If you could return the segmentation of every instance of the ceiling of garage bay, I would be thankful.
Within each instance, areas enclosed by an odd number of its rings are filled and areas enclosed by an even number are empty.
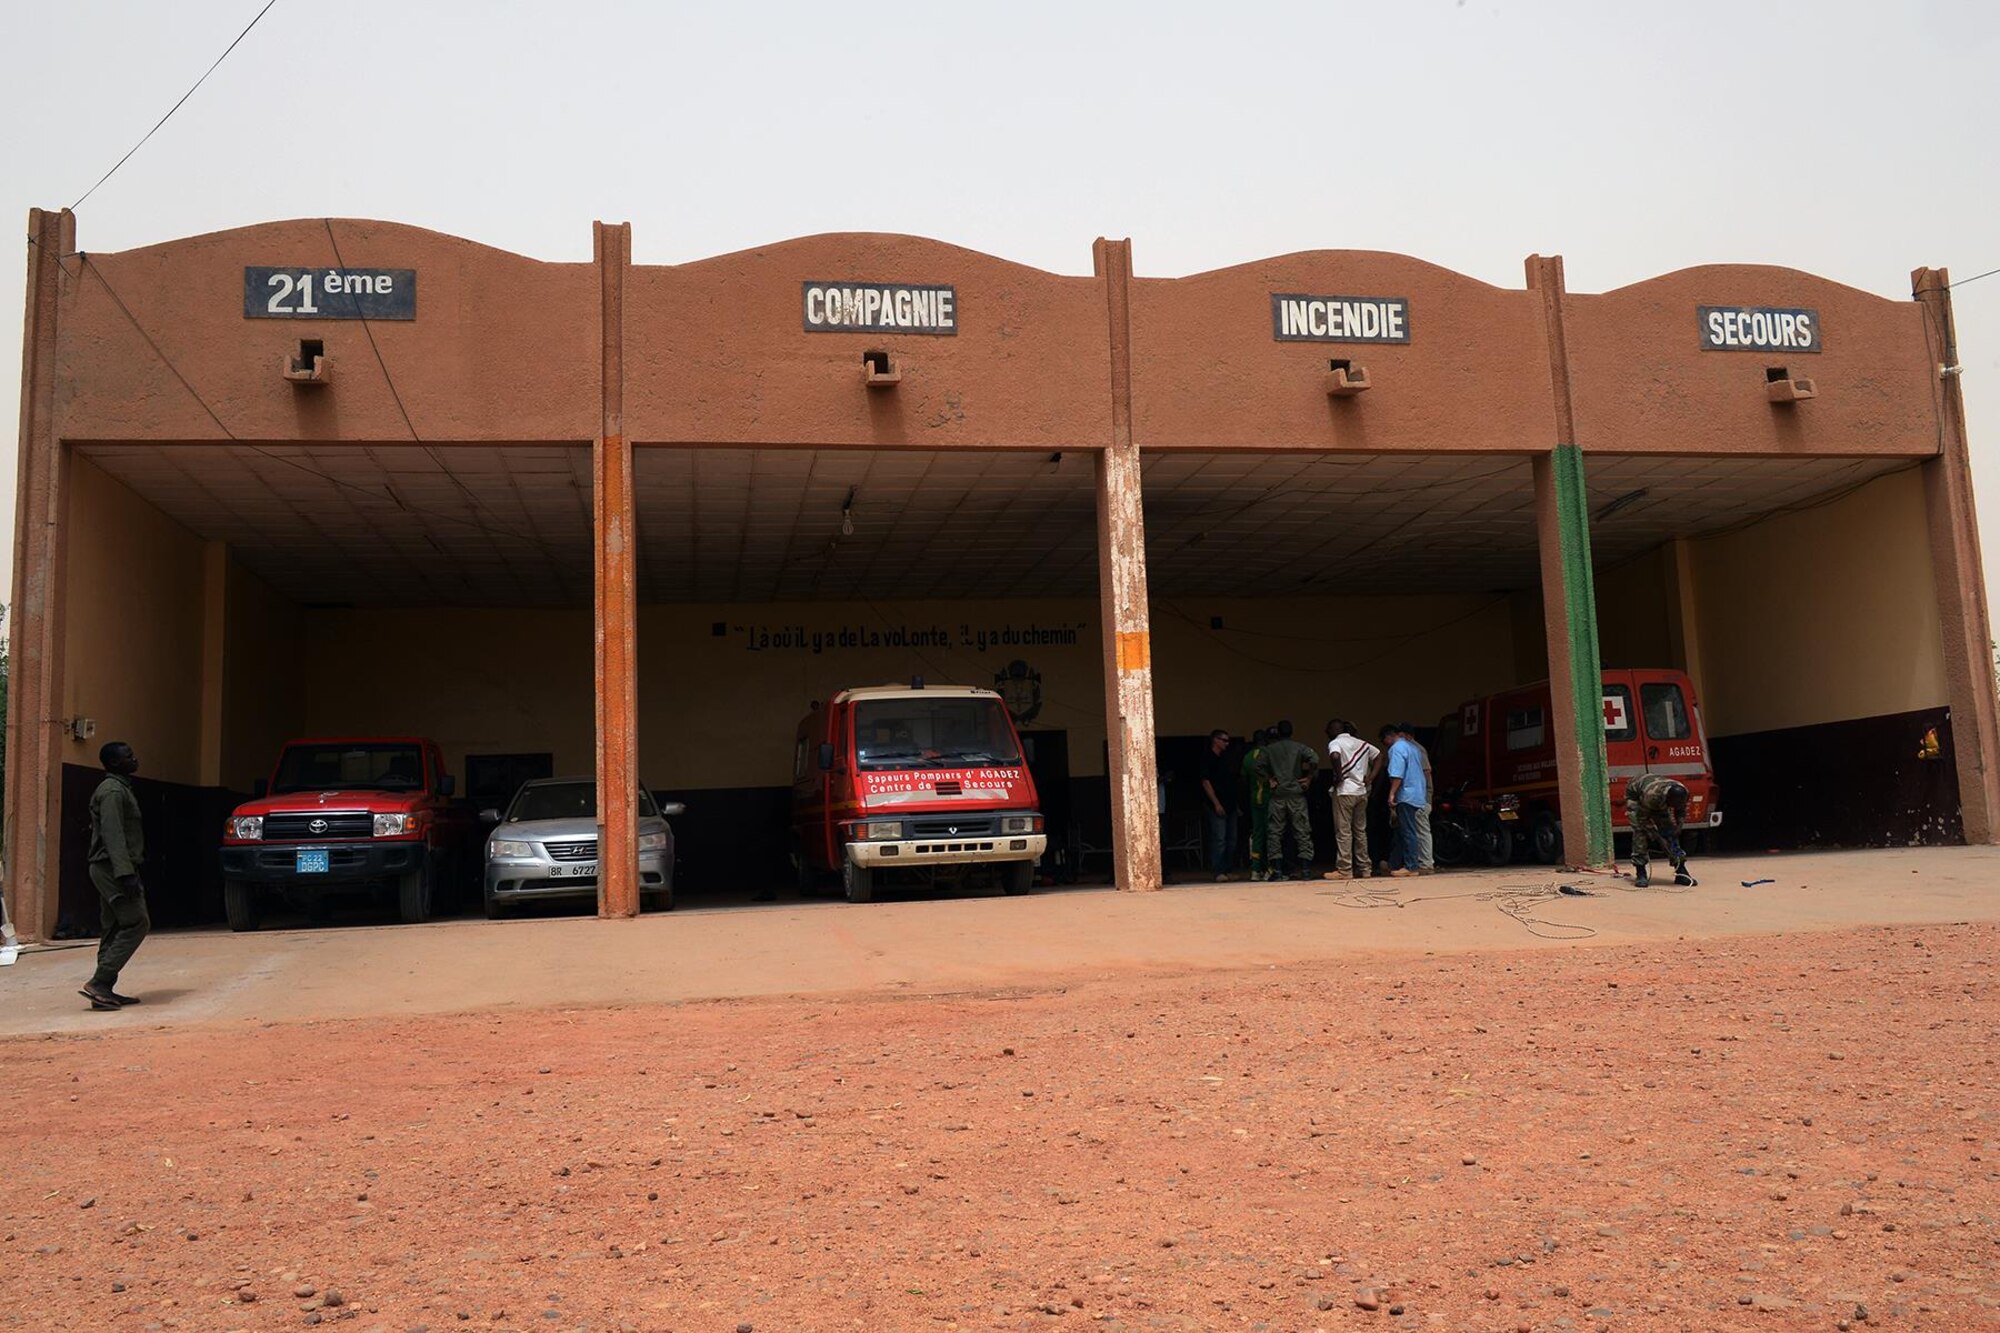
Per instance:
[[[310,446],[240,445],[88,445],[78,451],[203,539],[226,541],[245,565],[283,594],[303,604],[506,606],[588,605],[592,595],[590,456],[586,448],[550,446]]]
[[[635,464],[641,600],[730,602],[1094,595],[1097,577],[1093,460],[1090,454],[640,449]],[[228,542],[248,567],[298,602],[361,605],[587,606],[591,595],[589,451],[563,446],[81,445],[79,451],[197,535]],[[1174,451],[1146,455],[1144,469],[1150,588],[1158,597],[1276,595],[1342,591],[1479,591],[1533,586],[1539,581],[1531,472],[1524,458],[1426,455],[1276,455]],[[1701,535],[1835,495],[1905,463],[1871,459],[1709,459],[1595,456],[1588,465],[1592,514],[1617,505],[1593,530],[1600,565],[1626,559],[1675,536]]]
[[[1096,586],[1095,504],[1091,453],[805,452],[778,450],[717,451],[658,448],[642,450],[635,463],[643,601],[738,601],[882,598],[964,598],[1092,594]]]

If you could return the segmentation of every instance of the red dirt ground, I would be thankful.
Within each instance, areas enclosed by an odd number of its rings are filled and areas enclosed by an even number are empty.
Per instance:
[[[2000,1030],[1994,926],[1957,926],[1535,953],[1345,959],[1309,969],[1095,980],[1063,990],[888,999],[806,1000],[159,1031],[7,1042],[0,1102],[0,1327],[68,1329],[634,1329],[1575,1329],[2000,1329]]]

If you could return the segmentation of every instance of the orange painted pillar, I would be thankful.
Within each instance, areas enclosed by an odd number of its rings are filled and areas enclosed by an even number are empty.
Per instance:
[[[640,911],[640,888],[637,853],[638,768],[636,674],[636,562],[632,448],[623,423],[623,302],[625,274],[630,262],[630,225],[597,223],[594,230],[594,258],[600,269],[602,340],[602,430],[593,443],[596,774],[598,798],[599,916],[632,918]]]
[[[1992,654],[1993,635],[1974,503],[1961,378],[1956,371],[1942,375],[1941,451],[1922,465],[1930,543],[1943,640],[1943,655],[1965,841],[1974,845],[2000,843],[2000,712]],[[1959,364],[1948,269],[1919,268],[1912,272],[1913,293],[1929,323],[1933,375]]]
[[[1131,269],[1130,242],[1099,239],[1094,246],[1094,269],[1107,284],[1113,413],[1111,441],[1096,459],[1097,533],[1115,883],[1120,890],[1149,891],[1160,889],[1162,878],[1146,562],[1140,453],[1132,439],[1129,288]]]
[[[29,215],[12,600],[9,606],[9,697],[4,805],[7,906],[17,932],[25,937],[44,938],[55,920],[59,896],[61,804],[63,649],[62,579],[66,528],[67,455],[60,442],[54,418],[59,303],[64,275],[61,258],[76,251],[73,214],[35,209]]]

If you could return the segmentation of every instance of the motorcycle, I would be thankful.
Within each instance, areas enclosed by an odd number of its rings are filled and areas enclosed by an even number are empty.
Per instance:
[[[1495,867],[1507,865],[1513,854],[1513,821],[1506,816],[1517,813],[1500,807],[1514,798],[1504,797],[1493,806],[1466,796],[1467,783],[1440,795],[1431,813],[1435,860],[1442,866],[1482,864]]]

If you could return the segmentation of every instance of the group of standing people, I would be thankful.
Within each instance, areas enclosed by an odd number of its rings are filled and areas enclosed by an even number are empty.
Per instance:
[[[1292,722],[1285,720],[1253,733],[1239,755],[1229,730],[1212,731],[1201,771],[1206,861],[1219,882],[1233,878],[1240,826],[1247,816],[1249,877],[1253,882],[1311,878],[1315,852],[1307,797],[1321,761],[1314,748],[1294,738]],[[1337,718],[1326,723],[1328,788],[1338,854],[1328,879],[1366,879],[1377,873],[1398,877],[1432,873],[1435,867],[1429,820],[1433,781],[1430,760],[1409,723],[1384,725],[1377,745],[1360,737],[1350,722]],[[1391,836],[1387,857],[1378,862],[1370,856],[1369,811],[1373,790],[1385,781]]]

